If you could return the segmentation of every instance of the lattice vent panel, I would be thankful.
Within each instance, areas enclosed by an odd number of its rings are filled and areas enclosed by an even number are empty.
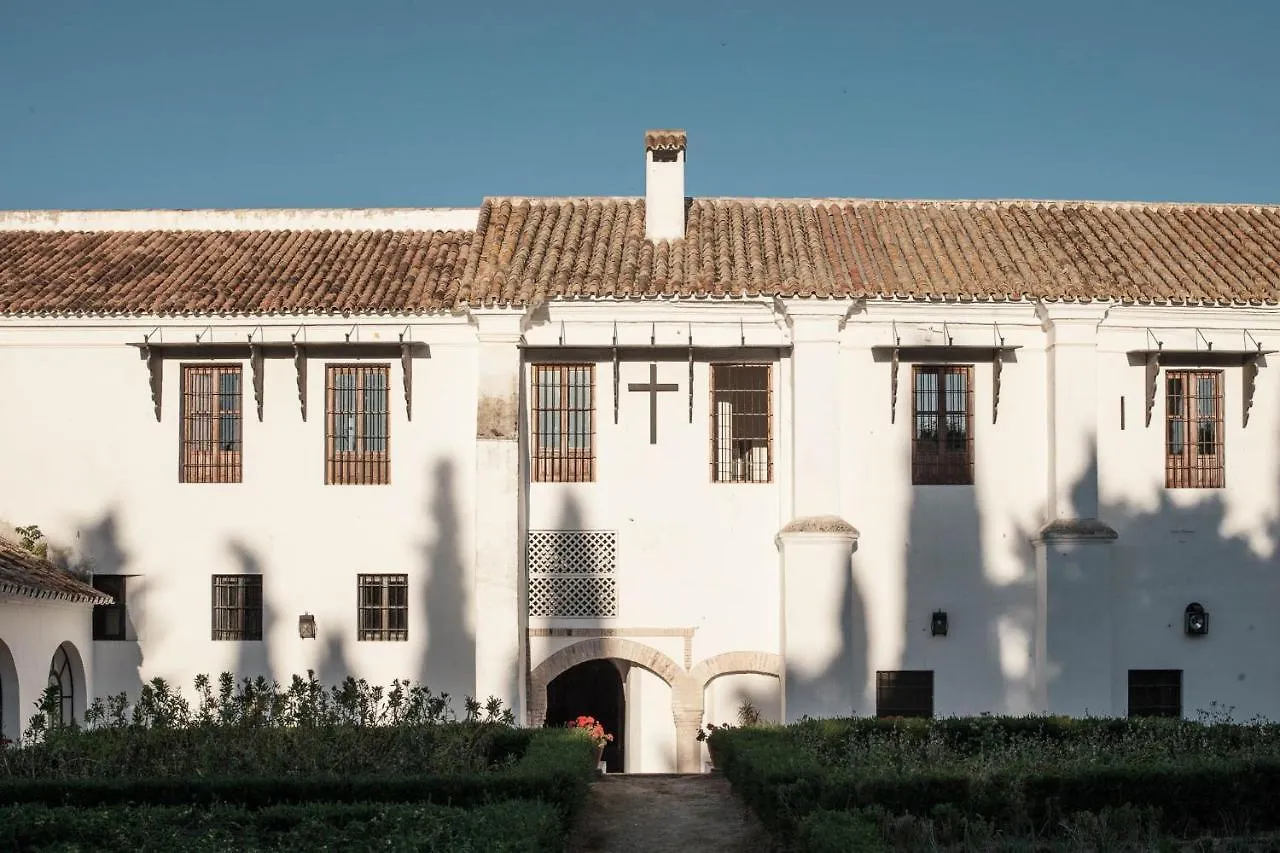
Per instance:
[[[528,535],[527,561],[529,584],[529,615],[535,617],[572,618],[611,617],[617,616],[616,553],[616,533],[612,531],[530,531]]]

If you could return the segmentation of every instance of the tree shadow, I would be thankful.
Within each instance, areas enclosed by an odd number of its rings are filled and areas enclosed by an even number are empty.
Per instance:
[[[431,492],[427,509],[432,537],[424,549],[424,582],[421,586],[421,612],[426,614],[426,641],[417,679],[437,693],[448,692],[456,712],[461,712],[463,698],[476,693],[476,644],[471,612],[470,575],[462,553],[455,468],[455,463],[446,459],[436,463],[431,473]],[[486,531],[476,529],[473,535],[484,536]]]
[[[60,555],[72,572],[87,577],[91,575],[116,575],[125,577],[125,632],[123,640],[93,641],[91,650],[93,682],[89,687],[90,699],[126,692],[130,697],[137,696],[143,683],[142,672],[144,657],[140,635],[145,636],[145,616],[148,598],[149,576],[130,573],[130,556],[121,546],[117,519],[114,511],[109,511],[95,522],[78,530],[80,545],[78,553],[66,552]]]
[[[234,541],[228,546],[242,575],[258,575],[262,577],[262,640],[245,640],[235,641],[235,655],[234,674],[239,681],[248,678],[255,679],[260,676],[271,682],[276,678],[271,658],[271,643],[278,642],[275,609],[272,603],[273,578],[264,568],[260,560],[242,542]]]

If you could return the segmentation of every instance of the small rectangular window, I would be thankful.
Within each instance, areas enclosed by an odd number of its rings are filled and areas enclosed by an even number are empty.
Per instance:
[[[1152,716],[1180,718],[1182,714],[1182,670],[1128,670],[1128,717]]]
[[[1166,375],[1166,488],[1220,488],[1224,486],[1224,439],[1221,371],[1168,371]]]
[[[531,453],[532,479],[537,482],[594,482],[594,364],[541,364],[532,366],[532,403],[533,437]]]
[[[972,366],[915,366],[913,370],[912,485],[935,485],[974,484]]]
[[[95,605],[93,609],[93,641],[121,641],[126,639],[126,577],[119,575],[93,575],[92,584],[94,588],[114,598],[116,603],[105,605]]]
[[[909,670],[905,671],[876,671],[876,716],[881,717],[933,717],[933,670]]]
[[[713,364],[711,368],[712,406],[712,482],[753,483],[767,483],[772,481],[771,437],[772,429],[771,369],[768,364]]]
[[[212,639],[232,641],[262,641],[263,601],[263,588],[262,575],[213,575],[212,580]]]
[[[238,483],[242,481],[241,390],[241,367],[237,365],[223,366],[184,365],[182,373],[182,452],[180,481],[184,483]]]
[[[358,640],[363,641],[406,641],[408,632],[408,591],[406,574],[359,574],[358,579]]]
[[[390,483],[389,444],[389,365],[326,365],[326,484],[382,485]]]

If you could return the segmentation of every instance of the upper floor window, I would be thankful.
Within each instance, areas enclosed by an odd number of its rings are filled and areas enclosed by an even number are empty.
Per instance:
[[[594,480],[594,365],[588,364],[533,364],[532,385],[532,416],[533,423],[531,476],[535,482],[590,482]]]
[[[259,574],[247,575],[213,575],[212,580],[212,640],[261,641],[263,634],[263,577]]]
[[[712,405],[712,478],[714,482],[767,483],[772,480],[771,438],[772,432],[770,366],[766,364],[713,364],[711,369]]]
[[[408,632],[408,590],[406,574],[359,574],[358,579],[358,639],[362,641],[406,641]]]
[[[913,367],[912,485],[941,484],[973,484],[974,477],[972,366],[918,366]]]
[[[93,575],[92,584],[94,588],[114,598],[114,603],[107,605],[95,605],[93,611],[92,638],[96,641],[120,641],[126,639],[126,577],[121,575]]]
[[[242,478],[241,366],[237,365],[204,366],[187,364],[182,371],[182,447],[180,481],[186,483],[240,483]]]
[[[389,365],[326,365],[326,484],[388,484],[390,479],[389,438]]]
[[[1166,488],[1219,488],[1224,486],[1222,372],[1218,371],[1178,371],[1166,372]]]

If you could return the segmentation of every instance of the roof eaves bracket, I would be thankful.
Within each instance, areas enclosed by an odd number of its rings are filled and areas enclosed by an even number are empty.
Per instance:
[[[302,421],[306,423],[307,415],[307,396],[306,392],[307,380],[307,356],[304,343],[297,340],[297,333],[293,333],[292,337],[293,349],[293,358],[297,379],[297,388]]]
[[[412,365],[413,361],[412,342],[408,340],[408,326],[400,335],[400,355],[402,370],[403,386],[407,420],[412,422],[412,407],[413,399],[412,395],[413,379]]]
[[[146,363],[149,380],[149,389],[156,421],[160,423],[162,416],[162,395],[163,365],[159,348],[150,345],[150,339],[159,329],[154,329],[144,337],[144,343],[139,347],[141,357]]]
[[[616,320],[613,324],[612,353],[613,375],[613,406],[614,424],[617,425],[619,421],[620,362]]]
[[[252,375],[252,383],[255,399],[257,417],[260,423],[264,420],[264,349],[261,343],[252,343],[252,335],[250,335],[250,363]]]
[[[694,346],[692,336],[691,323],[687,328],[688,350],[688,413],[689,423],[693,424],[694,392]]]

